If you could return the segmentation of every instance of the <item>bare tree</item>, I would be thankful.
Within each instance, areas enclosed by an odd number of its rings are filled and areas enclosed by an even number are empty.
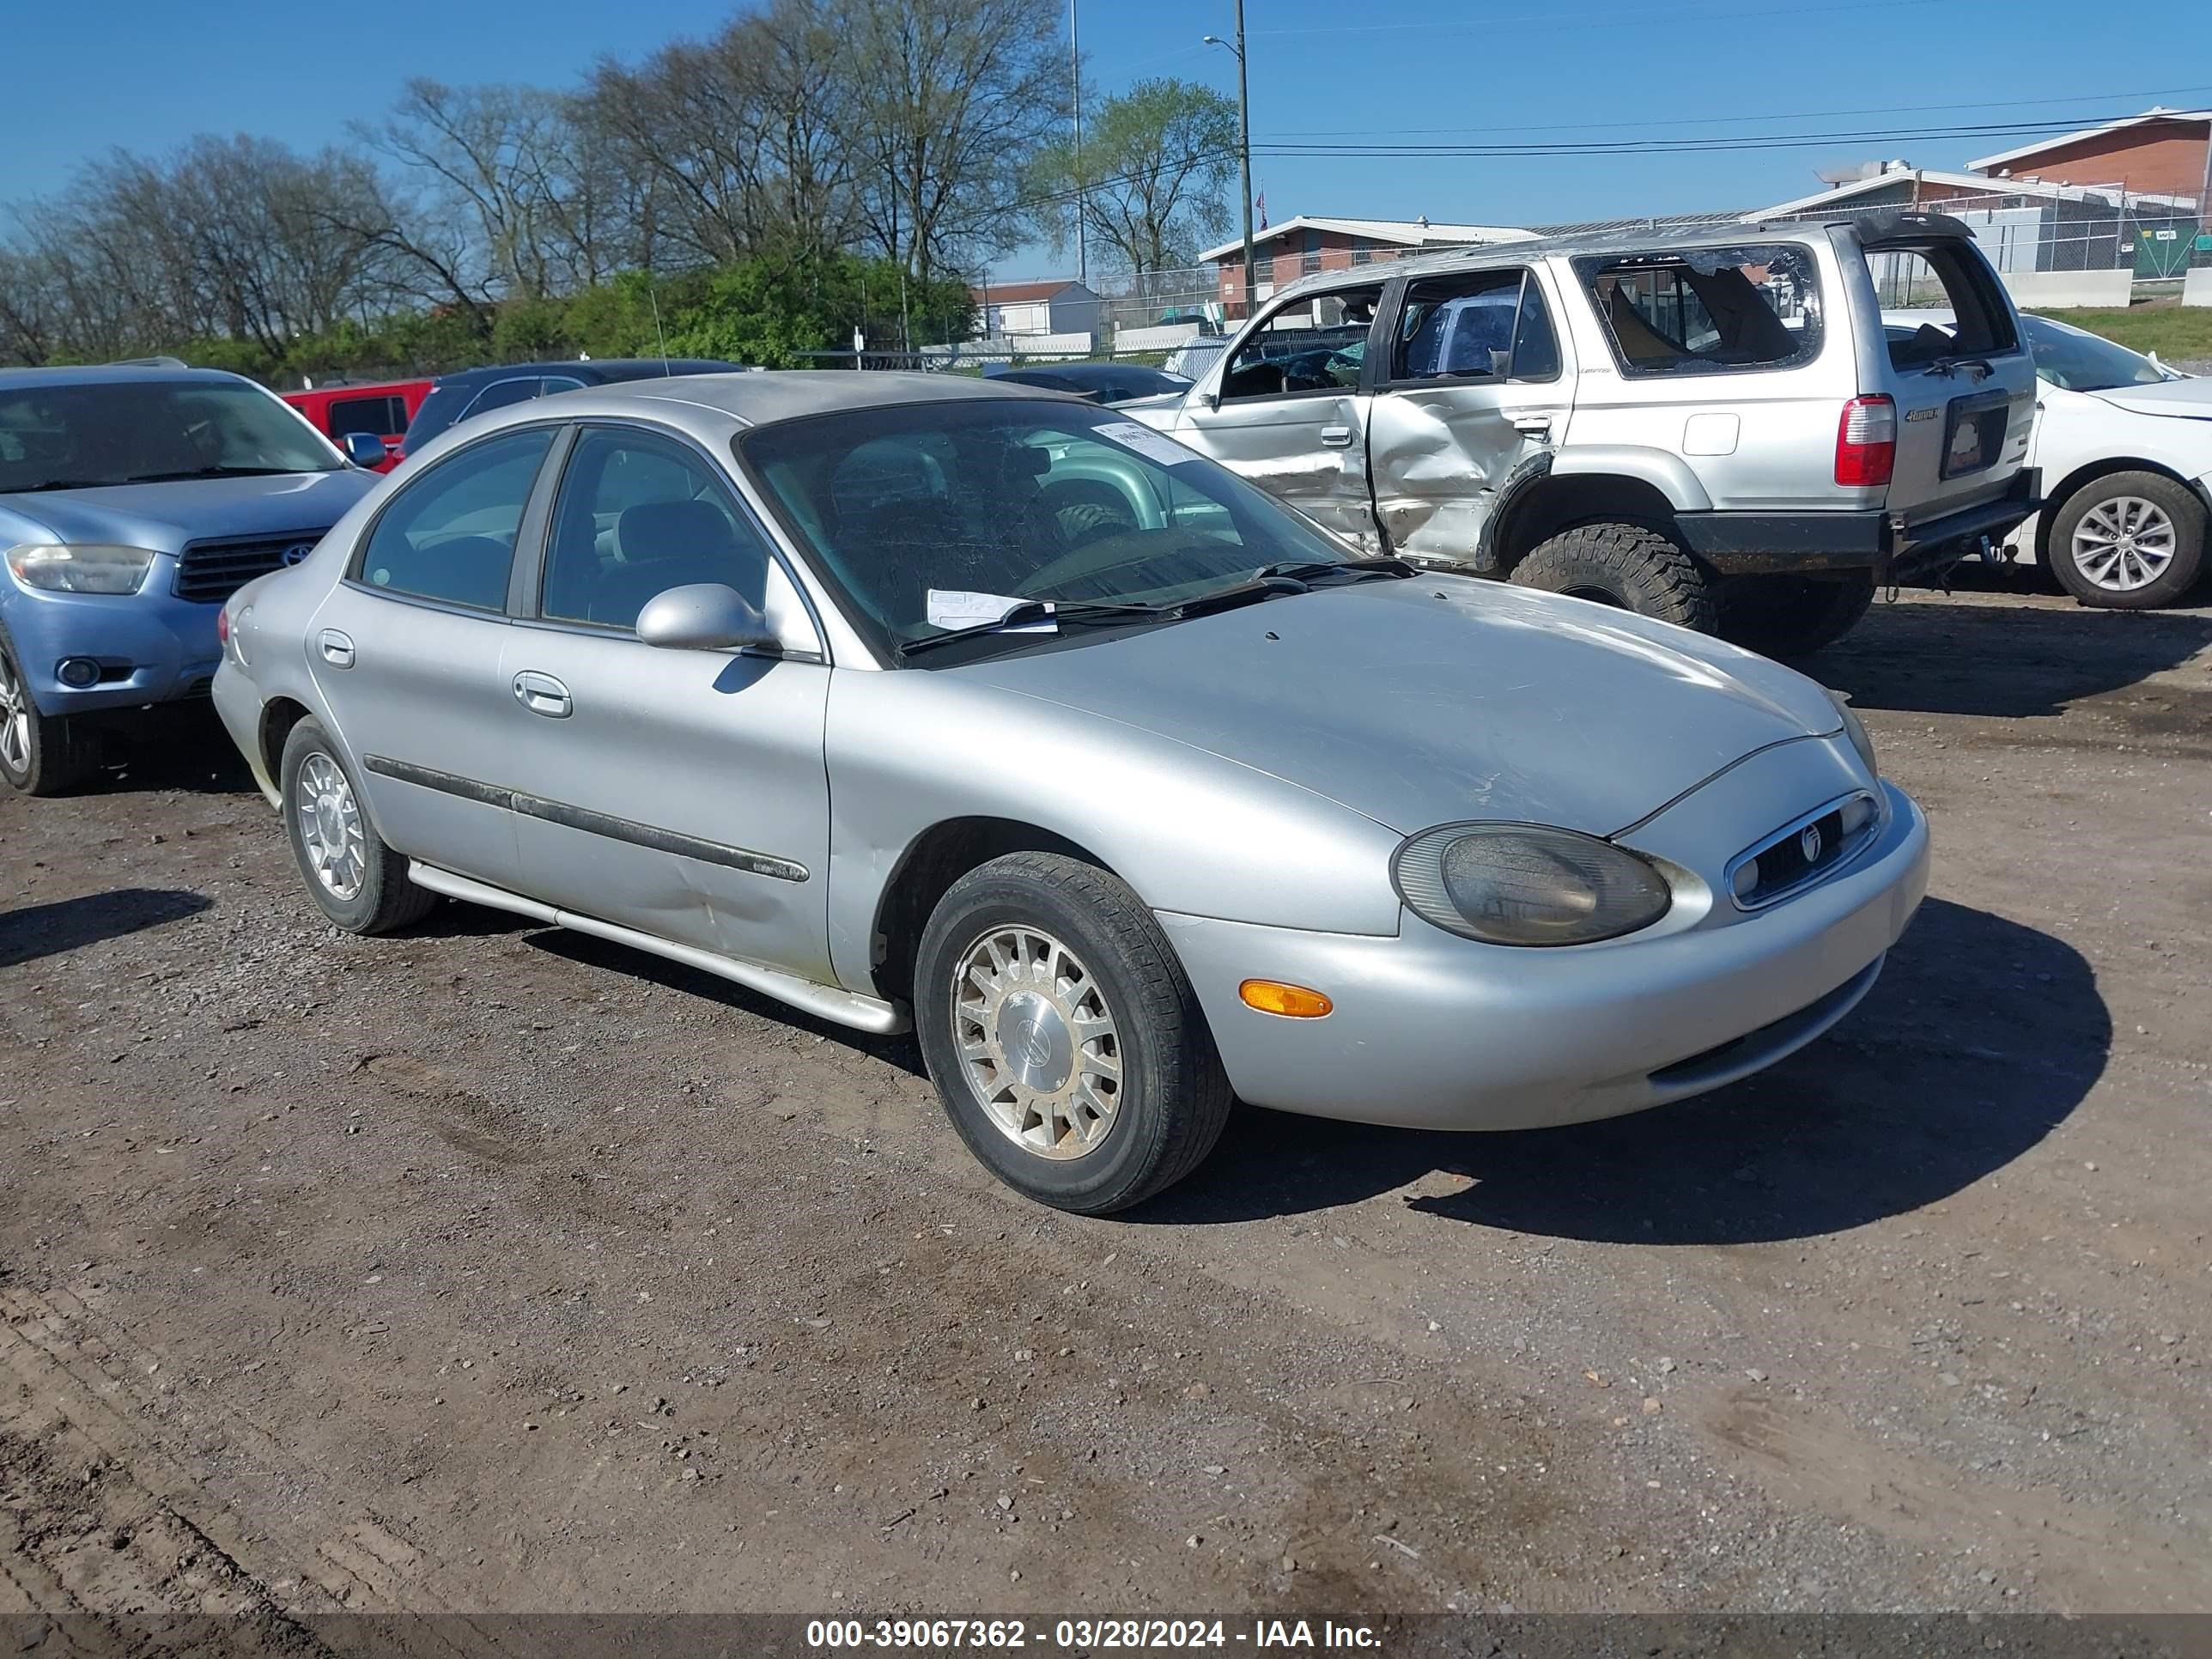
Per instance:
[[[633,176],[648,182],[649,264],[718,264],[766,250],[826,252],[848,244],[854,229],[851,157],[842,135],[848,92],[838,76],[841,50],[822,0],[776,0],[764,11],[738,18],[709,40],[672,44],[635,69],[602,63],[587,91],[588,120],[611,137]]]
[[[1023,220],[1023,183],[1035,155],[1066,118],[1068,93],[1064,42],[1054,22],[1043,27],[1030,0],[827,0],[841,49],[839,69],[850,100],[842,130],[852,146],[865,235],[873,246],[916,274],[960,269],[1018,243]]]

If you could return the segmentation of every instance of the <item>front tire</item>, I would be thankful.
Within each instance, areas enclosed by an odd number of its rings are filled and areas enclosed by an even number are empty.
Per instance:
[[[1720,608],[1720,634],[1730,641],[1773,658],[1786,659],[1809,655],[1843,637],[1866,616],[1875,593],[1872,572],[1858,570],[1834,579],[1787,575],[1743,577],[1731,580],[1724,588]]]
[[[1596,600],[1646,617],[1711,634],[1717,630],[1717,610],[1712,582],[1688,553],[1655,530],[1626,522],[1577,526],[1554,535],[1531,550],[1513,568],[1510,579],[1517,585]]]
[[[2096,608],[2147,609],[2172,604],[2187,593],[2202,571],[2206,549],[2207,515],[2204,504],[2189,488],[2160,474],[2127,471],[2093,480],[2067,499],[2050,523],[2046,562],[2057,581],[2082,605]]]
[[[98,766],[103,752],[100,734],[82,719],[46,714],[37,708],[11,637],[0,629],[0,780],[18,793],[37,797],[62,795],[83,781]]]
[[[313,719],[303,719],[293,726],[284,745],[279,770],[283,817],[291,848],[308,894],[326,917],[346,932],[364,935],[386,933],[417,921],[434,905],[436,896],[408,881],[405,858],[384,843],[362,807],[351,777],[334,744]]]
[[[1234,1098],[1197,998],[1154,916],[1128,887],[1105,871],[1061,854],[1024,852],[994,859],[957,880],[934,909],[920,943],[915,975],[915,1018],[925,1060],[954,1127],[979,1160],[1008,1186],[1036,1201],[1072,1212],[1100,1216],[1134,1206],[1186,1176],[1210,1152],[1224,1128]]]

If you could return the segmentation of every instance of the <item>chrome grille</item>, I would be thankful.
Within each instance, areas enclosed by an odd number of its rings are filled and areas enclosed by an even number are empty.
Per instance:
[[[227,599],[246,581],[305,557],[304,550],[293,556],[293,549],[309,550],[326,533],[327,527],[248,538],[199,541],[188,544],[179,555],[173,590],[178,598],[197,602],[218,602]]]
[[[1879,833],[1882,820],[1881,803],[1873,793],[1860,791],[1835,800],[1798,817],[1737,855],[1728,866],[1724,876],[1732,898],[1740,909],[1762,908],[1819,882],[1857,857]]]

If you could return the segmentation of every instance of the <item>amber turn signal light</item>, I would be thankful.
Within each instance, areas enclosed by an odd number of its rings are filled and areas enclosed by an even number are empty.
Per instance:
[[[1260,1012],[1294,1018],[1320,1018],[1331,1013],[1334,1003],[1327,995],[1310,988],[1268,980],[1253,979],[1242,982],[1239,994],[1245,1004]]]

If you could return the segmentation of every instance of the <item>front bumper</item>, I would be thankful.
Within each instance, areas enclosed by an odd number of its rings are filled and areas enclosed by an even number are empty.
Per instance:
[[[23,586],[0,572],[0,585],[5,585],[4,620],[37,707],[43,714],[58,716],[194,697],[207,694],[222,653],[215,629],[219,605],[182,601],[168,591],[173,571],[173,561],[157,557],[141,591],[130,596],[52,592]],[[70,658],[91,658],[101,666],[99,683],[82,689],[65,685],[56,675],[58,664]]]
[[[1448,934],[1407,914],[1396,938],[1314,933],[1172,914],[1159,916],[1196,991],[1238,1097],[1255,1105],[1347,1121],[1437,1129],[1519,1129],[1613,1116],[1721,1086],[1771,1065],[1827,1030],[1863,997],[1925,893],[1929,847],[1926,819],[1908,796],[1885,783],[1889,819],[1875,844],[1838,875],[1758,915],[1600,945],[1549,951],[1486,946]],[[1335,1003],[1327,1018],[1298,1021],[1258,1012],[1242,1003],[1237,988],[1255,976],[1320,988]]]

